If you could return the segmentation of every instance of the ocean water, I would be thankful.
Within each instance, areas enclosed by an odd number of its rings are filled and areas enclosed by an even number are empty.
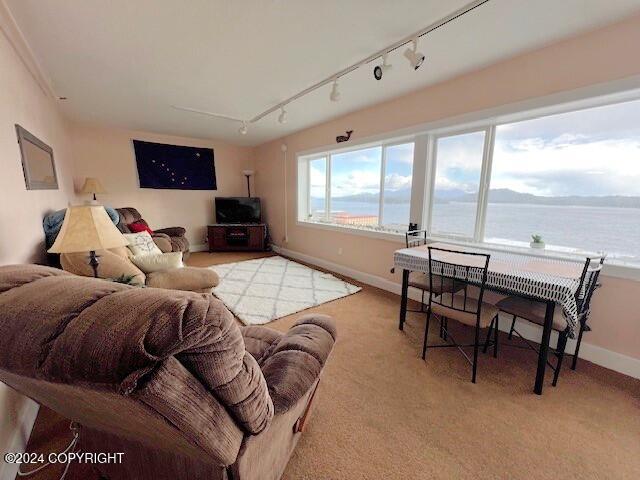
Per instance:
[[[548,246],[554,246],[606,252],[611,260],[640,264],[640,209],[605,207],[559,206],[516,204],[489,204],[488,206],[485,233],[485,240],[494,242],[515,241],[528,245],[531,234],[540,234]],[[473,230],[476,212],[476,204],[451,202],[434,205],[433,216],[433,225],[439,226],[443,233],[465,233]],[[409,203],[404,204],[388,204],[384,206],[383,223],[393,227],[407,227],[409,215]],[[360,215],[378,215],[378,204],[365,202],[342,202],[334,199],[331,210]]]

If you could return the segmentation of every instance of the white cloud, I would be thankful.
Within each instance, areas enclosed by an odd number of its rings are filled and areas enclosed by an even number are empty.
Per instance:
[[[556,137],[553,143],[536,142],[520,142],[518,151],[513,148],[512,142],[496,142],[492,170],[491,188],[509,188],[518,191],[540,195],[640,195],[640,140],[627,139],[605,140],[589,142],[575,143],[566,143],[572,139]]]
[[[405,176],[395,173],[385,176],[385,188],[395,190],[411,187],[412,177],[408,175],[409,176]]]
[[[354,170],[347,173],[333,175],[331,188],[332,192],[332,196],[343,196],[367,192],[374,193],[379,191],[380,179],[380,174],[374,171]]]

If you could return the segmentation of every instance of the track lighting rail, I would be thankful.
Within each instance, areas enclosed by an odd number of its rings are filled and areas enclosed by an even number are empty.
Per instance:
[[[296,94],[260,113],[251,119],[249,123],[255,123],[271,113],[304,96],[327,84],[331,83],[340,78],[352,72],[362,66],[370,63],[386,54],[394,51],[410,43],[415,39],[434,31],[479,7],[491,0],[475,0],[417,32],[414,33],[390,45],[328,77],[316,83]]]
[[[241,133],[246,135],[246,125],[250,123],[255,123],[271,113],[282,109],[290,103],[330,83],[334,83],[334,87],[335,95],[332,91],[332,100],[336,102],[339,97],[336,84],[337,80],[361,67],[394,51],[410,43],[414,42],[418,39],[467,14],[491,0],[475,0],[462,7],[422,29],[378,51],[314,84],[247,120],[237,118],[226,115],[214,113],[196,109],[172,105],[172,107],[176,109],[222,118],[242,123]]]

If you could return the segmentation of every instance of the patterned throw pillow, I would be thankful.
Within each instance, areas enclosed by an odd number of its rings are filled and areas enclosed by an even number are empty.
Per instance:
[[[128,234],[123,234],[129,243],[128,247],[134,255],[162,254],[162,251],[157,246],[148,232],[143,232]]]

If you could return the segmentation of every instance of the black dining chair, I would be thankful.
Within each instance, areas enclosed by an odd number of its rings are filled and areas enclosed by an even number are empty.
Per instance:
[[[489,344],[492,330],[494,330],[493,353],[496,358],[498,350],[498,315],[499,311],[495,306],[482,301],[485,289],[490,255],[479,253],[465,252],[433,247],[428,247],[429,259],[429,275],[430,285],[436,284],[439,278],[441,282],[452,282],[454,293],[449,292],[440,294],[430,291],[423,344],[422,358],[426,360],[426,353],[429,348],[456,347],[472,366],[472,382],[476,383],[478,357],[479,348],[484,345],[485,351]],[[448,330],[448,325],[443,325],[442,318],[452,319],[475,329],[474,343],[464,345],[457,343]],[[428,333],[432,315],[439,316],[441,328],[445,330],[445,340],[450,343],[428,345]],[[482,346],[480,343],[480,329],[489,328],[486,340]],[[470,286],[477,287],[479,291],[477,299],[470,296],[468,291]],[[462,347],[473,347],[473,359],[470,359]]]
[[[593,293],[597,286],[598,278],[604,262],[605,256],[597,258],[587,257],[581,274],[578,288],[575,295],[578,318],[580,326],[574,359],[575,365],[579,350],[583,332],[588,329],[587,321],[589,314],[589,306]],[[513,316],[510,330],[508,336],[511,341],[514,333],[532,350],[538,353],[538,348],[521,335],[515,328],[516,320],[520,318],[541,326],[545,323],[546,303],[515,296],[509,296],[497,302],[496,305],[500,310]],[[556,357],[556,366],[549,364],[550,368],[554,371],[554,375],[552,385],[556,387],[561,369],[569,335],[569,328],[561,306],[556,304],[552,325],[552,329],[558,333],[556,348],[552,350]]]
[[[590,314],[590,304],[594,293],[601,285],[599,282],[599,277],[607,255],[602,255],[602,256],[597,267],[590,271],[590,278],[589,278],[582,303],[582,311],[580,317],[579,316],[580,327],[572,362],[571,370],[576,370],[578,357],[584,331],[591,331],[588,321]]]
[[[421,304],[419,310],[406,310],[419,313],[426,313],[425,304],[425,295],[432,291],[438,295],[445,293],[454,293],[456,285],[450,280],[442,278],[435,274],[433,284],[429,279],[429,274],[422,272],[410,272],[408,285],[421,291]],[[427,245],[427,230],[411,230],[405,233],[406,247],[410,248]],[[446,336],[445,329],[441,328],[440,335],[443,339]],[[443,327],[446,327],[446,317],[443,321]]]

